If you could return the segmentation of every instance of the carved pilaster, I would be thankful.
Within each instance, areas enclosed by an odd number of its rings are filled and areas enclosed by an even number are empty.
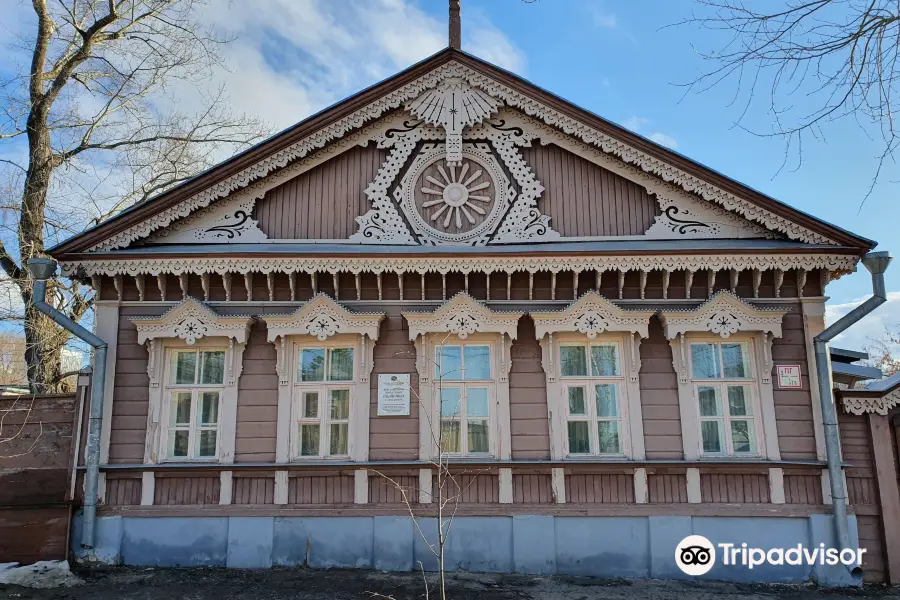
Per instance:
[[[143,302],[145,298],[145,279],[143,274],[138,274],[134,276],[135,283],[136,289],[137,287],[139,301]]]
[[[797,276],[797,294],[798,298],[804,298],[804,289],[806,284],[808,273],[805,269],[796,269]]]
[[[640,298],[645,300],[646,296],[646,289],[648,274],[648,270],[642,270],[639,272],[640,290]]]
[[[781,290],[783,283],[784,275],[784,271],[779,268],[774,270],[775,297],[780,299],[781,295]]]
[[[288,274],[289,285],[290,289],[290,299],[292,302],[296,300],[296,277],[297,273],[294,271],[290,271]]]
[[[223,281],[223,286],[225,293],[225,297],[226,301],[231,301],[232,297],[232,273],[228,272],[224,272],[221,276]]]
[[[274,301],[275,297],[275,272],[270,272],[266,274],[268,294],[269,301]]]
[[[693,284],[694,272],[693,270],[685,270],[686,294],[685,298],[690,299],[691,297],[691,289]]]
[[[246,293],[246,297],[248,301],[252,301],[253,277],[252,272],[248,272],[244,273],[244,281]]]
[[[761,282],[761,275],[762,273],[760,269],[754,268],[752,271],[752,280],[753,292],[754,298],[759,298],[759,290]]]
[[[210,275],[207,271],[201,274],[201,285],[204,297],[204,301],[209,301],[210,295]]]
[[[160,294],[160,298],[162,301],[166,301],[166,293],[167,281],[166,276],[163,272],[157,275],[157,284]]]
[[[182,300],[186,299],[189,295],[188,288],[188,274],[180,274],[179,277],[179,284],[182,295]]]
[[[120,303],[123,299],[123,278],[121,274],[116,274],[113,278],[114,287],[116,291],[117,299]]]
[[[667,269],[662,271],[663,295],[663,299],[668,299],[668,293],[670,282],[670,278],[671,272]]]
[[[625,281],[625,277],[626,273],[624,270],[618,270],[618,298],[621,299],[623,298],[623,293]]]

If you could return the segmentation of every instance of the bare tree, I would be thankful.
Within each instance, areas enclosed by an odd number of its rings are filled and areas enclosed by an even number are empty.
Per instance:
[[[900,372],[900,326],[886,328],[884,335],[879,338],[873,340],[871,344],[866,348],[870,358],[868,362],[870,365],[881,369],[886,378]]]
[[[29,62],[18,66],[18,76],[0,84],[2,115],[0,119],[0,140],[26,140],[28,153],[22,164],[3,158],[8,171],[0,201],[9,235],[0,235],[0,269],[15,285],[22,300],[28,378],[36,392],[60,390],[60,350],[71,337],[33,307],[30,281],[23,261],[44,254],[47,241],[69,236],[90,224],[102,221],[128,205],[144,201],[212,165],[221,155],[260,138],[265,128],[254,119],[231,115],[222,91],[204,92],[217,68],[224,68],[219,50],[228,40],[203,27],[199,20],[200,0],[32,0],[36,27],[31,35],[21,37],[16,48]],[[92,295],[75,281],[49,283],[47,298],[74,319],[81,320],[92,307]],[[199,109],[184,107],[199,95]]]
[[[432,442],[437,450],[437,455],[428,463],[433,473],[431,490],[423,490],[416,486],[403,485],[400,481],[379,470],[372,471],[381,478],[384,484],[398,491],[418,535],[424,542],[437,564],[437,580],[434,584],[439,600],[447,600],[445,559],[447,545],[460,504],[469,488],[476,483],[478,474],[486,473],[487,469],[472,469],[452,465],[451,459],[459,453],[461,437],[469,434],[464,430],[461,415],[461,406],[467,402],[466,394],[461,394],[454,405],[449,401],[446,406],[442,397],[445,379],[462,380],[462,374],[448,369],[438,361],[429,356],[423,356],[419,362],[437,374],[430,385],[438,399],[439,415],[434,415],[430,407],[424,406],[419,415],[424,415],[432,432]],[[437,527],[433,536],[422,526],[421,519],[432,514],[436,517]],[[418,567],[422,573],[426,600],[430,598],[431,590],[423,563],[419,560]],[[418,403],[422,402],[421,395],[410,385],[410,393]],[[438,356],[442,356],[446,338],[436,347]],[[393,599],[389,596],[373,593],[374,597]],[[417,498],[426,500],[426,504],[419,504]]]
[[[681,23],[725,33],[727,40],[722,47],[714,50],[699,49],[700,54],[713,65],[687,87],[704,91],[723,84],[734,84],[734,102],[743,106],[736,124],[758,135],[783,137],[786,141],[785,160],[793,155],[801,162],[803,142],[806,138],[822,139],[828,124],[847,118],[854,119],[863,130],[882,137],[883,144],[869,191],[877,182],[885,161],[892,158],[900,141],[896,122],[898,85],[900,81],[898,42],[900,38],[900,5],[894,0],[786,0],[781,4],[748,2],[744,0],[697,0],[699,7],[691,18]],[[769,131],[743,125],[758,98],[762,98],[774,123]]]

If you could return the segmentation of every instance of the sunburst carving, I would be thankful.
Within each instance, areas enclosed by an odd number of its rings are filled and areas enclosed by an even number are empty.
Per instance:
[[[421,204],[423,209],[440,205],[438,209],[429,216],[430,221],[437,222],[443,216],[442,228],[447,229],[453,224],[458,231],[464,227],[463,219],[470,225],[475,225],[479,220],[476,215],[484,217],[488,214],[493,198],[485,194],[491,186],[491,181],[479,181],[484,173],[480,166],[470,161],[464,161],[459,170],[453,165],[436,165],[442,181],[431,175],[425,176],[426,182],[433,187],[422,187],[420,192],[437,198],[427,200]]]

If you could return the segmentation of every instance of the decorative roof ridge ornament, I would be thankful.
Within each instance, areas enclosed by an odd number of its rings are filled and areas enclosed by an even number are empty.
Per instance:
[[[536,338],[540,340],[547,334],[576,331],[584,334],[590,339],[595,339],[598,334],[608,331],[636,333],[642,338],[649,338],[649,320],[657,312],[653,310],[628,309],[619,307],[595,290],[590,290],[563,309],[556,311],[529,312],[535,323]]]
[[[781,337],[783,316],[790,311],[773,307],[754,307],[728,290],[721,290],[695,309],[675,309],[659,311],[666,339],[674,339],[678,334],[707,331],[717,334],[723,339],[739,331],[748,331],[772,333],[774,337]]]
[[[443,128],[446,136],[446,160],[448,165],[459,166],[462,160],[463,140],[463,131],[466,126],[476,125],[496,114],[503,102],[494,98],[481,89],[470,84],[463,77],[447,77],[435,87],[426,91],[413,100],[407,103],[406,107],[413,115],[434,126]]]
[[[421,335],[432,333],[447,333],[454,334],[463,339],[476,332],[502,333],[507,335],[512,339],[516,339],[518,321],[525,313],[510,311],[494,311],[485,304],[464,291],[460,291],[433,311],[409,312],[400,313],[408,322],[410,340],[414,341]]]
[[[250,327],[255,319],[249,315],[219,315],[206,304],[188,295],[183,300],[160,316],[150,317],[133,317],[129,319],[137,328],[139,345],[156,338],[182,338],[190,346],[203,337],[223,337],[232,338],[241,343],[247,343]]]
[[[327,294],[320,292],[291,314],[267,315],[261,317],[267,327],[267,341],[274,342],[277,338],[292,335],[312,335],[322,342],[337,334],[349,333],[367,336],[373,340],[378,340],[380,324],[385,317],[384,313],[376,312],[358,313],[350,310]]]

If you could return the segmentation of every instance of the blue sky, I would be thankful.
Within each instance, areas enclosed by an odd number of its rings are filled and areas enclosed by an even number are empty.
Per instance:
[[[673,148],[687,156],[793,206],[880,243],[878,248],[900,253],[900,236],[896,231],[899,170],[892,164],[860,212],[860,207],[874,172],[880,146],[849,120],[826,129],[824,141],[804,146],[803,162],[798,167],[795,155],[779,173],[785,158],[782,140],[758,137],[734,126],[742,108],[732,103],[734,88],[727,85],[702,94],[686,93],[683,86],[707,68],[696,49],[714,49],[723,39],[718,33],[687,27],[666,27],[688,18],[697,5],[687,0],[539,0],[529,3],[518,0],[462,0],[464,49],[516,72],[537,84],[585,108]],[[229,70],[217,73],[211,85],[223,85],[236,110],[259,115],[278,130],[425,57],[446,45],[447,0],[212,0],[200,17],[212,27],[238,35],[227,51]],[[25,0],[8,0],[0,4],[0,40],[13,61],[23,58],[8,45],[16,31],[33,31],[33,14]],[[877,335],[886,323],[900,323],[900,261],[887,275],[888,288],[896,294],[847,344],[858,345],[869,335]],[[871,291],[868,276],[862,271],[828,286],[835,316]],[[761,131],[771,127],[763,105],[748,114],[744,124]],[[189,109],[197,98],[196,90],[180,89],[177,94],[179,105]],[[21,154],[20,145],[0,142],[0,157]],[[796,105],[802,109],[805,98],[798,94]]]

